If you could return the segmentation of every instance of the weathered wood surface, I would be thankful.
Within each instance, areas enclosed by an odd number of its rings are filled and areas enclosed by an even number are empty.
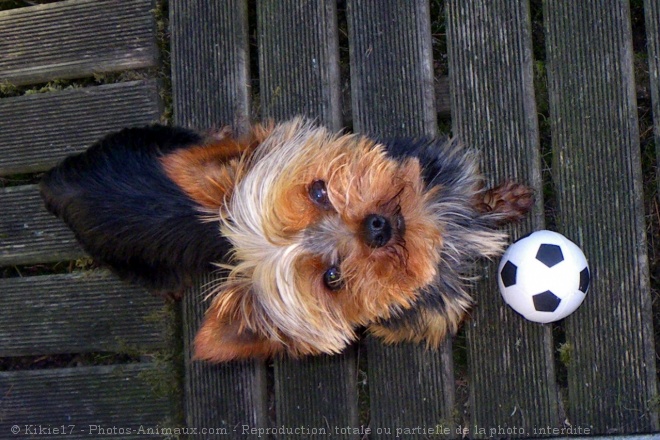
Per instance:
[[[0,280],[0,357],[68,355],[87,353],[154,354],[168,348],[171,316],[161,300],[121,282],[103,270],[84,274],[50,275]],[[143,438],[135,429],[176,425],[176,404],[170,395],[160,394],[155,389],[176,389],[177,377],[159,362],[70,368],[60,368],[56,356],[50,369],[0,372],[0,437],[9,437],[15,424],[21,429],[13,437],[40,437],[39,427],[64,429],[56,434],[74,438],[105,437],[107,432],[94,432],[95,427],[124,430],[113,434],[118,438]],[[87,77],[93,74],[156,66],[158,58],[152,0],[75,0],[0,12],[0,82],[25,85],[57,79]],[[161,113],[157,80],[151,79],[0,99],[0,175],[45,171],[68,154],[79,152],[104,135],[119,128],[157,122]],[[0,262],[1,266],[48,263],[69,260],[85,256],[70,230],[45,210],[36,185],[0,188]],[[14,363],[4,360],[3,367]]]
[[[237,427],[262,428],[268,425],[267,387],[266,366],[260,361],[231,362],[222,364],[213,364],[192,359],[193,341],[209,302],[204,300],[208,284],[218,281],[216,276],[209,275],[201,280],[196,288],[190,289],[186,294],[183,305],[185,378],[184,403],[186,426],[193,427],[214,427],[228,429],[235,438],[258,438],[258,435],[241,435],[242,431],[231,431]],[[190,437],[202,439],[224,438],[220,433],[204,435],[200,432]]]
[[[536,229],[543,229],[543,196],[540,165],[539,138],[533,83],[530,12],[527,0],[471,1],[450,0],[447,4],[449,54],[451,66],[452,118],[454,133],[467,146],[481,151],[483,171],[491,185],[510,179],[527,184],[535,190],[537,199],[533,212],[522,222],[509,230],[513,238]],[[467,324],[471,424],[470,435],[484,438],[474,431],[474,427],[499,427],[529,434],[536,427],[561,426],[555,381],[551,327],[525,321],[502,301],[496,282],[497,261],[481,267],[479,274],[482,278],[473,293],[477,303]]]
[[[104,135],[127,126],[139,126],[158,122],[162,109],[159,100],[158,84],[156,80],[144,80],[36,94],[0,100],[0,147],[2,151],[0,158],[0,175],[41,171],[54,165],[68,155],[82,151]]]
[[[167,426],[172,426],[172,422],[164,419],[165,414],[171,413],[172,404],[166,396],[157,394],[149,380],[156,380],[154,365],[147,363],[120,365],[49,369],[43,370],[0,372],[0,430],[3,438],[39,438],[45,435],[40,429],[64,427],[64,433],[51,431],[48,437],[64,437],[68,439],[111,438],[133,439],[150,438],[167,438],[163,435],[153,437],[138,433],[141,426],[145,429]],[[98,429],[117,430],[115,435],[111,435]],[[169,381],[171,377],[164,375],[157,380]],[[11,428],[16,426],[20,429],[15,435]]]
[[[442,117],[447,118],[451,116],[451,105],[450,82],[448,76],[440,76],[435,78],[435,93],[436,109],[438,116]]]
[[[629,2],[620,1],[568,2],[544,2],[553,158],[553,170],[558,202],[558,230],[582,246],[590,265],[592,281],[585,303],[567,320],[567,342],[572,349],[568,373],[568,419],[573,425],[593,427],[593,433],[632,433],[658,430],[658,410],[649,406],[657,396],[657,388],[648,265],[645,231],[638,125],[635,92]]]
[[[435,135],[437,131],[430,29],[430,17],[428,2],[417,0],[408,2],[348,1],[348,16],[351,62],[351,81],[354,127],[356,131],[385,137],[404,136]]]
[[[644,5],[649,71],[649,75],[652,103],[652,109],[654,125],[655,142],[657,162],[657,168],[656,175],[658,200],[660,200],[660,3],[653,0],[645,0]]]
[[[233,125],[236,129],[250,120],[250,77],[248,51],[249,42],[247,1],[242,0],[212,1],[199,2],[176,1],[170,4],[172,69],[172,86],[174,118],[177,124],[200,129],[220,128],[226,125]]]
[[[341,114],[338,37],[336,2],[328,0],[312,2],[266,0],[258,3],[257,17],[258,15],[261,116],[283,119],[298,115],[302,115],[320,120],[326,125],[336,130],[341,127]]]
[[[347,9],[352,80],[352,104],[355,131],[382,137],[433,135],[437,133],[428,3],[421,0],[407,2],[389,1],[350,1]],[[370,403],[370,426],[374,431],[372,438],[388,438],[387,429],[406,428],[421,426],[451,425],[453,418],[454,386],[453,367],[450,339],[439,352],[427,350],[424,346],[409,344],[387,347],[373,338],[367,338],[367,356]]]
[[[70,0],[51,4],[21,8],[0,12],[0,51],[3,55],[0,59],[0,82],[8,82],[15,85],[34,84],[55,79],[78,78],[94,74],[155,66],[158,58],[155,34],[154,0]]]
[[[0,350],[0,357],[45,355],[61,353],[108,352],[144,352],[164,347],[165,342],[164,334],[167,316],[162,298],[153,297],[142,289],[126,285],[104,270],[74,274],[0,279]]]
[[[202,129],[230,124],[240,130],[245,124],[250,111],[247,12],[247,2],[243,0],[220,1],[214,0],[202,2],[172,2],[170,11],[172,42],[172,57],[174,122],[179,125]],[[187,426],[232,428],[242,425],[257,428],[267,426],[268,414],[265,366],[260,362],[236,362],[220,365],[196,362],[191,359],[194,337],[200,325],[208,303],[204,301],[205,285],[214,279],[209,278],[204,280],[184,298],[183,305],[185,375],[185,409]],[[221,435],[204,435],[200,433],[191,437],[202,439],[225,438]]]
[[[341,117],[338,39],[335,0],[301,2],[297,0],[273,0],[259,2],[257,11],[258,21],[260,66],[260,92],[262,116],[282,120],[298,115],[303,115],[314,119],[335,130],[341,129]],[[358,426],[356,350],[352,347],[340,355],[297,360],[284,359],[274,361],[274,388],[276,403],[276,426],[337,427]],[[301,438],[285,435],[280,438]],[[352,438],[340,434],[337,438]]]
[[[16,265],[62,261],[76,259],[85,255],[72,233],[65,225],[46,210],[36,185],[25,185],[16,187],[0,188],[0,245],[0,265]]]

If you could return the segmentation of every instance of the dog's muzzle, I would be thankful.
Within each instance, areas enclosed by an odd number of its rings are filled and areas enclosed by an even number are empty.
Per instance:
[[[398,215],[391,220],[379,214],[370,214],[363,220],[361,230],[361,238],[369,247],[378,248],[384,246],[389,242],[394,234],[403,234],[405,227],[403,216]]]

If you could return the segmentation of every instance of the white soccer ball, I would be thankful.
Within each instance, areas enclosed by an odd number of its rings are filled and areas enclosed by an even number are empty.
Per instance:
[[[498,270],[498,283],[505,302],[525,318],[531,321],[542,323],[554,322],[564,318],[577,309],[586,297],[590,281],[590,273],[586,259],[580,248],[561,234],[546,230],[540,230],[522,238],[512,244],[503,255]]]

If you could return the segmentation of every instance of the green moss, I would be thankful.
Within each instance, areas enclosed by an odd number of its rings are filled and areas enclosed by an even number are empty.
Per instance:
[[[171,54],[169,32],[169,12],[167,0],[158,0],[153,11],[156,23],[156,37],[160,58],[160,62],[155,76],[159,77],[160,85],[160,97],[163,109],[160,122],[166,124],[171,122],[173,117],[172,83],[171,82]]]
[[[572,361],[574,348],[570,342],[566,342],[562,344],[558,347],[559,360],[562,364],[568,367]]]
[[[651,412],[655,412],[660,411],[660,395],[656,395],[647,401],[648,409]]]
[[[181,316],[180,303],[169,302],[164,304],[162,308],[147,316],[146,321],[162,324],[165,343],[164,348],[151,355],[155,368],[142,378],[150,385],[155,395],[169,399],[173,406],[173,419],[169,422],[178,420],[176,424],[168,423],[163,426],[178,426],[185,418],[183,406],[183,390],[184,370],[183,339],[182,335],[183,327]]]
[[[7,97],[19,96],[21,93],[20,88],[13,84],[5,80],[0,81],[0,98]]]

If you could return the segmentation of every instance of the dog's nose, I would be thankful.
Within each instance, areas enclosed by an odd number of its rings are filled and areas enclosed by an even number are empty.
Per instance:
[[[366,244],[375,248],[381,247],[388,243],[392,236],[392,228],[389,220],[381,215],[375,214],[370,214],[363,220],[362,227],[362,237]]]

